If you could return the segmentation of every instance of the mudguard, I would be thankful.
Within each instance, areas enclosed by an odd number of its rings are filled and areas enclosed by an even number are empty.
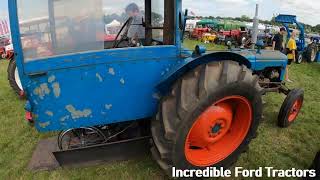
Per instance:
[[[269,67],[281,67],[282,71],[281,75],[281,79],[283,79],[285,69],[288,61],[286,55],[278,51],[264,50],[257,52],[257,50],[247,50],[233,49],[235,50],[225,51],[210,52],[210,53],[195,57],[190,54],[188,58],[182,60],[173,67],[164,75],[157,88],[162,95],[165,95],[170,89],[174,82],[180,78],[181,76],[200,65],[215,61],[232,60],[237,62],[246,66],[254,71],[259,71]]]

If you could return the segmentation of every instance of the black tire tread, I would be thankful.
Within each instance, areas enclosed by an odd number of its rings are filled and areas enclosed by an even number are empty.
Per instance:
[[[304,95],[304,91],[301,89],[294,89],[290,91],[290,92],[285,99],[280,109],[278,116],[278,126],[282,128],[286,128],[290,126],[293,122],[289,123],[287,119],[288,119],[289,110],[290,110],[293,104],[297,99],[297,98],[302,97],[302,101],[303,101]]]
[[[313,60],[311,56],[312,54],[313,49],[316,53],[317,49],[317,47],[315,43],[311,43],[313,44],[310,44],[308,48],[307,47],[306,58],[308,63],[312,63],[316,61],[315,60],[316,56]]]
[[[9,83],[11,87],[17,95],[20,95],[21,91],[21,90],[17,84],[15,78],[15,77],[16,61],[13,59],[11,59],[7,69],[7,74]]]
[[[183,118],[187,116],[197,104],[200,99],[208,97],[210,93],[214,92],[217,87],[234,82],[241,81],[251,85],[259,92],[263,89],[260,87],[258,82],[259,78],[251,73],[253,72],[245,66],[233,61],[221,61],[219,62],[213,62],[206,64],[200,66],[188,73],[175,83],[174,87],[170,95],[164,97],[160,104],[156,120],[153,120],[151,129],[153,138],[153,145],[151,149],[153,158],[157,161],[161,168],[170,176],[171,171],[170,167],[174,166],[171,157],[172,146],[175,142],[174,139],[176,135],[176,131]],[[254,138],[255,134],[247,139],[247,145]],[[230,166],[237,161],[235,160],[234,162],[230,162]],[[248,148],[243,148],[242,152]]]

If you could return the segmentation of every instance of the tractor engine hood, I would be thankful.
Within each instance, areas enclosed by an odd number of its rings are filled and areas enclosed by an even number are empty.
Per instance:
[[[283,61],[287,61],[287,56],[279,51],[267,50],[262,50],[259,52],[256,50],[231,50],[232,52],[240,55],[248,59],[248,60],[252,60],[254,59],[257,61],[274,61],[278,60]]]

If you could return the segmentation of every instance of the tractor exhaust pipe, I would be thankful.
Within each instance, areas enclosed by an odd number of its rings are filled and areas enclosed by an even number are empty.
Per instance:
[[[255,17],[253,19],[253,24],[252,39],[252,49],[256,48],[255,47],[256,42],[257,43],[258,30],[259,22],[258,16],[259,12],[259,6],[257,3],[256,6]]]

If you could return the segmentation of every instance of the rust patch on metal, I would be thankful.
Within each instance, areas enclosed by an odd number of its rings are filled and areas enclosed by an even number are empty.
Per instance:
[[[72,119],[77,119],[85,117],[89,117],[92,113],[91,109],[85,109],[81,111],[82,110],[77,110],[73,107],[75,106],[69,105],[67,105],[66,107],[66,111],[67,109],[71,114]]]
[[[114,76],[115,74],[115,72],[113,68],[109,68],[108,73]]]
[[[121,78],[120,81],[120,83],[124,85],[125,83],[125,82],[124,78]]]
[[[106,104],[105,107],[105,109],[110,110],[111,109],[113,105],[111,104]]]
[[[103,82],[103,78],[101,77],[99,73],[96,73],[96,76],[100,82]]]
[[[45,113],[49,116],[53,117],[51,116],[53,116],[53,112],[51,111],[46,111]]]
[[[44,99],[45,94],[46,95],[49,95],[50,93],[50,89],[48,88],[48,84],[46,83],[41,84],[39,87],[38,87],[34,89],[33,93],[38,96],[39,96],[40,99]]]
[[[55,77],[53,74],[52,77],[51,75],[48,79],[49,84],[50,83],[54,82],[56,78]]]
[[[62,117],[61,116],[60,121],[63,122],[70,118],[70,116],[68,114],[67,116]]]
[[[102,115],[106,115],[106,112],[101,112]]]
[[[60,87],[59,83],[56,82],[52,84],[52,88],[53,88],[54,95],[56,98],[60,97],[61,90]]]
[[[44,123],[38,123],[40,127],[44,129],[50,125],[50,121],[48,121]]]

